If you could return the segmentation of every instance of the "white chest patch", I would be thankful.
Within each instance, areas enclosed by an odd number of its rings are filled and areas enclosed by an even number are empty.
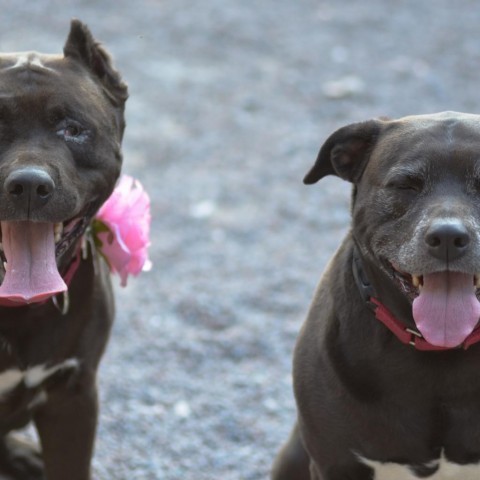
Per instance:
[[[435,460],[425,465],[429,467],[439,466],[438,470],[432,475],[428,477],[422,477],[431,480],[480,480],[480,464],[460,465],[448,461],[442,451],[442,455],[439,460]],[[373,469],[375,473],[374,480],[419,480],[420,477],[416,476],[408,466],[392,463],[383,463],[369,460],[359,456],[361,461]]]
[[[45,365],[38,365],[24,370],[14,369],[10,369],[0,373],[0,396],[5,394],[17,386],[20,382],[24,381],[26,387],[33,388],[38,386],[49,377],[60,370],[67,369],[78,368],[79,364],[78,359],[70,358],[59,364],[47,368]]]

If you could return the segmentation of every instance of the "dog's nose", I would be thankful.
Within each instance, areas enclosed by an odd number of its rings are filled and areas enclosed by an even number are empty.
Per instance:
[[[39,207],[47,203],[49,199],[52,195],[55,189],[55,183],[48,173],[42,169],[34,167],[25,167],[11,172],[7,177],[4,184],[5,190],[10,198],[18,204],[31,210]]]
[[[435,221],[429,228],[425,236],[425,241],[428,247],[429,252],[435,257],[446,262],[452,261],[462,256],[467,251],[470,240],[470,236],[468,231],[464,224],[458,220],[450,220],[448,221]]]

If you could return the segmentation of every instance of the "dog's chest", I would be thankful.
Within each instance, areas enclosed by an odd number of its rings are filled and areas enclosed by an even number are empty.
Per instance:
[[[31,408],[47,400],[47,394],[42,388],[43,384],[49,379],[59,372],[73,371],[78,369],[79,363],[77,359],[71,358],[57,364],[51,365],[36,365],[25,369],[15,368],[8,368],[0,373],[0,418],[1,416],[1,407],[7,405],[9,401],[15,398],[18,393],[27,392],[32,393],[31,398],[26,407]]]
[[[0,398],[21,383],[23,383],[28,388],[34,388],[42,384],[47,379],[56,373],[62,370],[76,368],[78,367],[78,362],[76,359],[72,358],[52,366],[38,365],[22,370],[15,368],[8,369],[0,373]]]
[[[362,462],[372,468],[375,472],[373,480],[417,480],[421,478],[425,478],[429,480],[476,480],[480,479],[480,463],[474,464],[462,465],[450,462],[443,455],[439,460],[435,460],[424,466],[425,470],[432,470],[432,474],[428,476],[423,475],[421,476],[414,473],[413,469],[408,466],[392,463],[383,463],[361,458]]]

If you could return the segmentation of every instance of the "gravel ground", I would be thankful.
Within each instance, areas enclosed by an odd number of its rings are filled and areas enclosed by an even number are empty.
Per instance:
[[[381,115],[396,116],[445,110],[479,111],[480,8],[474,0],[317,1],[311,0],[216,0],[2,1],[0,50],[60,51],[67,34],[69,18],[77,17],[88,23],[97,38],[107,44],[130,87],[125,144],[125,171],[141,179],[151,195],[153,214],[151,257],[155,268],[118,291],[118,319],[100,373],[102,408],[94,467],[97,480],[265,480],[274,455],[288,434],[295,415],[290,376],[292,347],[319,276],[348,225],[349,185],[331,177],[313,188],[300,183],[325,137],[340,125]]]

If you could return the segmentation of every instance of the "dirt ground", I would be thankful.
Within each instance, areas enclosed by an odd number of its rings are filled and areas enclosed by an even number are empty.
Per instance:
[[[34,50],[60,52],[72,17],[83,19],[111,52],[130,87],[124,148],[126,172],[139,178],[151,194],[153,219],[151,256],[155,268],[117,291],[118,319],[100,374],[102,408],[94,467],[97,480],[266,480],[275,453],[288,434],[295,417],[290,371],[294,342],[321,272],[348,226],[349,185],[333,177],[307,188],[301,181],[327,135],[344,124],[382,115],[394,117],[445,110],[479,112],[480,7],[476,1],[356,0],[273,0],[243,1],[228,0],[2,1],[0,47],[2,51]]]

